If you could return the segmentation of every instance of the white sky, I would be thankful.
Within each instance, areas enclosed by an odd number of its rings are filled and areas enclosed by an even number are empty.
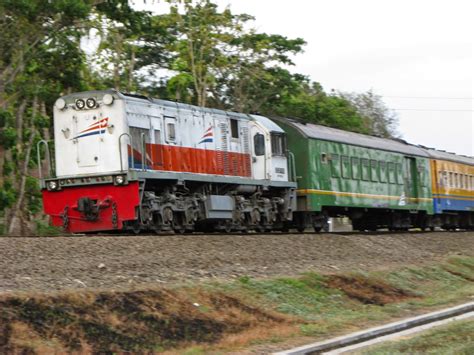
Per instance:
[[[390,108],[408,110],[397,110],[399,118],[399,130],[403,138],[410,142],[462,154],[474,156],[474,2],[467,0],[285,0],[213,0],[223,8],[229,4],[234,13],[247,13],[256,17],[254,25],[259,31],[294,37],[303,37],[307,42],[304,53],[295,57],[295,66],[292,71],[301,73],[322,84],[326,91],[334,90],[362,92],[371,89],[377,94],[384,96],[384,100]],[[163,2],[158,1],[146,8],[163,8]]]

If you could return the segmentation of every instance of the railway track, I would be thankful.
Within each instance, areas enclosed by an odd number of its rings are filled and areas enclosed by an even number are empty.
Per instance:
[[[411,318],[362,331],[320,342],[310,344],[288,350],[275,353],[274,355],[294,355],[317,354],[340,354],[348,352],[377,343],[388,340],[389,338],[411,334],[444,324],[450,321],[474,317],[474,302],[470,302],[461,305]]]
[[[453,231],[444,230],[428,231],[413,230],[407,231],[385,231],[369,231],[363,232],[359,231],[323,232],[296,232],[292,233],[272,232],[252,232],[244,233],[240,232],[222,233],[203,233],[205,232],[183,233],[184,234],[169,232],[171,233],[128,233],[124,232],[115,234],[111,233],[83,234],[72,234],[43,236],[37,235],[0,235],[0,239],[11,238],[87,238],[98,237],[121,238],[146,237],[157,237],[178,236],[182,235],[183,237],[204,236],[221,236],[244,235],[250,235],[254,236],[263,235],[294,235],[298,234],[303,235],[341,235],[345,236],[352,235],[380,235],[421,234],[446,233],[453,233]],[[458,233],[471,232],[468,230],[457,230]]]

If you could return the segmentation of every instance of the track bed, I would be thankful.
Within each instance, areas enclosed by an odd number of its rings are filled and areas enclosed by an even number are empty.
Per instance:
[[[451,254],[474,255],[474,232],[436,232],[431,233],[381,234],[318,234],[228,235],[180,235],[172,236],[96,237],[92,236],[39,238],[0,238],[0,292],[25,291],[47,291],[90,288],[123,289],[140,286],[176,283],[213,278],[230,279],[246,276],[265,278],[282,275],[294,275],[307,271],[316,271],[324,273],[352,270],[374,270],[397,266],[426,264]]]

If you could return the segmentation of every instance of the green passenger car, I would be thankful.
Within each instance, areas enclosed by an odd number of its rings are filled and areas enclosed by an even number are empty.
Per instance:
[[[327,224],[328,217],[347,216],[351,218],[354,230],[374,230],[378,228],[388,228],[392,230],[399,230],[414,227],[425,228],[429,223],[433,211],[428,154],[423,149],[398,140],[387,139],[354,133],[312,124],[305,124],[294,120],[276,119],[278,123],[287,133],[288,149],[294,157],[296,179],[298,184],[298,207],[295,216],[295,227],[302,230],[311,225],[317,231],[324,229]]]

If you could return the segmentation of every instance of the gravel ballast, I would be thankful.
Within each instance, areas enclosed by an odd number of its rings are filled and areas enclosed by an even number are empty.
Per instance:
[[[337,234],[209,235],[144,236],[70,237],[20,238],[0,237],[0,292],[31,291],[52,291],[89,288],[112,289],[125,289],[213,279],[227,280],[245,276],[262,278],[297,274],[308,271],[327,273],[361,270],[368,271],[393,267],[425,264],[437,261],[450,255],[474,255],[474,232],[436,232],[431,233],[387,234],[359,234],[343,235]]]

